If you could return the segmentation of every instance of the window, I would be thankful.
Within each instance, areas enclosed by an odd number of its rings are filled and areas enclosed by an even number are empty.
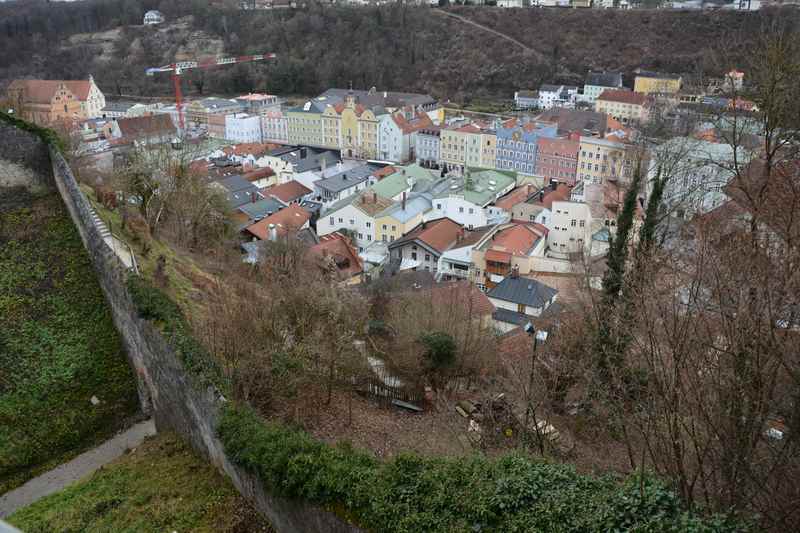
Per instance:
[[[391,228],[393,232],[396,231],[396,226],[394,225],[392,225]]]
[[[330,217],[329,219],[329,223],[330,225],[334,225],[335,221],[334,223],[334,217]]]
[[[416,245],[412,245],[412,250],[417,250],[417,246]]]
[[[468,210],[469,214],[473,214],[474,213],[474,209],[473,208],[469,208]]]
[[[425,261],[430,261],[430,254],[425,254]]]
[[[366,226],[367,228],[371,228],[371,222],[366,222]]]
[[[387,238],[386,234],[382,234],[382,239],[381,237],[382,242],[387,242]]]
[[[581,228],[585,227],[585,220],[581,220],[579,223],[579,225]]]
[[[464,212],[464,208],[463,207],[459,207],[459,213],[463,213]]]
[[[576,226],[576,222],[578,222],[574,219],[572,219],[571,222],[571,226],[574,227]]]
[[[441,203],[437,203],[436,206],[437,210],[441,210],[442,209],[442,205]]]
[[[358,238],[359,240],[363,240],[363,235],[362,233],[358,233]]]
[[[395,238],[392,234],[392,236],[390,236],[390,242],[392,242],[396,239]]]
[[[412,260],[416,260],[417,259],[417,255],[416,252],[412,252],[411,254],[411,258]]]
[[[372,236],[371,235],[367,235],[367,240],[370,241],[372,240]]]
[[[341,218],[339,218],[338,221],[340,224],[343,223],[343,219]]]

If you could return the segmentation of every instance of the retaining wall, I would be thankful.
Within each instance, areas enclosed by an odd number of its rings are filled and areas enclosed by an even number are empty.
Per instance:
[[[312,532],[355,533],[361,530],[341,520],[334,514],[303,502],[274,497],[266,493],[260,480],[254,475],[229,461],[215,432],[224,398],[212,387],[198,388],[172,348],[158,330],[149,322],[140,318],[126,287],[127,270],[103,239],[93,222],[89,202],[78,186],[71,170],[61,155],[51,148],[48,152],[43,143],[31,134],[0,124],[0,159],[5,159],[9,149],[1,145],[9,130],[13,130],[13,138],[20,153],[16,158],[45,181],[51,176],[76,226],[97,273],[98,279],[112,312],[114,322],[122,338],[127,355],[137,377],[142,409],[154,417],[157,429],[171,429],[182,435],[196,449],[227,475],[239,492],[265,516],[279,533],[301,533]]]

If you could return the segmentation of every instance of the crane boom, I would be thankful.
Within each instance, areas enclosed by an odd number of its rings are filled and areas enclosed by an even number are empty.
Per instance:
[[[184,123],[182,105],[182,98],[180,80],[180,76],[185,70],[212,68],[211,67],[257,61],[269,59],[274,59],[278,56],[273,53],[268,53],[264,54],[250,55],[235,57],[217,57],[213,59],[204,61],[182,61],[159,67],[147,68],[144,73],[148,76],[153,76],[158,73],[171,72],[175,90],[176,105],[179,121],[180,132],[182,133],[184,129]]]

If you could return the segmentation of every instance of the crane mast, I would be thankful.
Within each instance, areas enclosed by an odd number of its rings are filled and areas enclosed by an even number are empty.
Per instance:
[[[204,61],[183,61],[174,63],[159,67],[147,68],[145,72],[147,76],[153,76],[158,73],[170,72],[173,80],[180,132],[184,132],[184,121],[182,105],[182,97],[180,77],[183,72],[194,69],[206,69],[211,67],[274,59],[278,56],[273,53],[249,55],[235,57],[219,57]]]

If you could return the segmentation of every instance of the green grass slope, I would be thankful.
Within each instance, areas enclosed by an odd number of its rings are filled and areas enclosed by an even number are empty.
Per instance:
[[[134,532],[138,533],[157,532],[266,532],[272,530],[215,469],[192,452],[184,442],[172,434],[161,434],[86,479],[19,511],[10,517],[9,522],[27,533],[50,532]]]
[[[56,194],[35,198],[19,190],[0,193],[0,494],[111,436],[138,410],[135,382],[89,259],[60,199]],[[101,402],[93,406],[91,397],[96,396]]]

